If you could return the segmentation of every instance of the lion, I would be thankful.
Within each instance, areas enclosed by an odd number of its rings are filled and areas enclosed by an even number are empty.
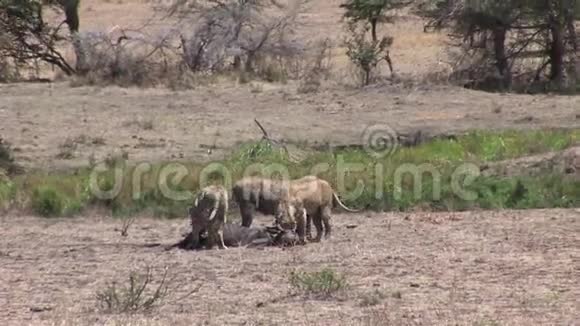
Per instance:
[[[266,215],[274,215],[276,224],[285,229],[293,229],[296,224],[295,217],[304,214],[300,202],[293,202],[289,195],[289,187],[288,182],[268,179],[257,177],[247,177],[236,182],[232,189],[232,197],[239,207],[242,219],[242,226],[249,227],[252,225],[254,212],[256,211]]]
[[[207,249],[212,249],[217,242],[219,249],[227,249],[224,243],[223,234],[223,228],[226,221],[226,213],[228,209],[228,194],[224,187],[215,185],[211,185],[202,189],[195,199],[194,204],[189,210],[192,231],[191,234],[191,248],[195,248],[199,245],[200,237],[203,233],[207,232]]]
[[[298,221],[298,228],[297,232],[300,238],[305,232],[309,240],[313,240],[317,242],[321,241],[324,226],[324,232],[325,238],[330,238],[332,229],[330,222],[331,218],[331,208],[337,205],[349,212],[359,212],[345,206],[340,200],[328,182],[315,176],[310,175],[294,180],[290,184],[290,192],[291,202],[301,202],[301,208],[305,210],[306,214],[306,221]],[[315,239],[312,239],[311,230],[311,226],[312,220],[317,230],[317,235]]]

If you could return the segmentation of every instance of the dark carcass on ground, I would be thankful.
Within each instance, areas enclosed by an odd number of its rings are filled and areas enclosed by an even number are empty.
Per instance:
[[[276,246],[283,247],[292,246],[297,243],[298,238],[295,232],[287,230],[283,230],[276,226],[268,227],[245,227],[238,224],[226,223],[223,230],[224,244],[229,247],[257,247]],[[167,249],[178,248],[186,250],[197,250],[205,248],[207,243],[207,233],[200,234],[198,246],[192,247],[192,235],[190,231],[181,241],[167,248]]]

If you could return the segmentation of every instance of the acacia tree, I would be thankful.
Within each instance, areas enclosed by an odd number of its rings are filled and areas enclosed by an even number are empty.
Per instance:
[[[378,41],[377,32],[377,27],[379,23],[390,22],[392,21],[392,17],[387,15],[387,11],[400,8],[408,4],[408,2],[404,2],[397,0],[347,0],[346,2],[340,5],[340,7],[346,10],[344,17],[354,22],[364,21],[370,23],[371,37],[374,42]]]
[[[530,68],[529,64],[522,64],[526,59],[534,59],[538,64],[533,75],[533,82],[539,81],[543,75],[558,88],[563,88],[566,75],[566,61],[574,61],[578,51],[574,23],[578,15],[577,0],[509,0],[505,1],[483,0],[432,0],[426,2],[430,9],[422,8],[420,12],[432,20],[425,28],[432,27],[437,29],[450,28],[453,32],[454,39],[460,40],[459,45],[464,47],[466,51],[479,54],[482,60],[475,62],[474,69],[479,69],[485,66],[485,60],[491,60],[500,79],[503,87],[510,87],[515,63],[519,63],[527,69]],[[479,78],[485,77],[485,74],[478,73]],[[549,73],[543,73],[549,67]],[[528,74],[525,70],[521,74]]]
[[[3,41],[0,45],[0,56],[11,58],[18,64],[26,64],[36,60],[40,60],[55,65],[68,75],[75,73],[75,69],[68,63],[59,50],[59,45],[67,39],[62,32],[62,24],[67,24],[71,34],[77,34],[79,25],[78,10],[79,0],[48,0],[44,1],[34,0],[0,0],[0,31]],[[47,8],[63,13],[66,18],[64,22],[55,26],[44,22],[43,10]]]
[[[547,31],[546,44],[546,52],[549,58],[546,62],[550,65],[549,79],[555,83],[558,88],[564,87],[565,72],[566,68],[566,57],[570,52],[572,57],[576,57],[578,48],[574,22],[575,22],[578,11],[577,0],[537,0],[532,2],[533,13],[534,17],[539,23],[541,29]]]
[[[80,0],[47,0],[49,4],[60,7],[64,11],[65,17],[65,21],[69,29],[73,46],[75,51],[76,59],[76,71],[79,73],[85,73],[87,70],[86,55],[82,45],[81,39],[79,35],[80,20],[78,11],[80,3]]]
[[[345,9],[344,18],[348,20],[350,38],[346,43],[348,56],[364,73],[363,84],[369,84],[371,72],[381,60],[386,60],[392,75],[394,74],[393,65],[390,55],[389,48],[393,41],[393,37],[384,37],[379,40],[377,29],[380,23],[392,22],[392,16],[388,15],[388,11],[406,6],[410,3],[399,0],[348,0],[339,6]],[[367,29],[370,29],[371,38],[370,42],[366,40],[365,36]],[[361,29],[358,25],[362,25]]]

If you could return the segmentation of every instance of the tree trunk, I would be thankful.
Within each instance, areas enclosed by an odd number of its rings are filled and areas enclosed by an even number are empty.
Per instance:
[[[391,74],[391,78],[394,78],[395,76],[392,59],[391,59],[390,55],[390,51],[387,50],[385,57],[385,59],[387,63]]]
[[[550,80],[556,83],[557,86],[560,90],[563,86],[564,78],[564,62],[565,50],[564,27],[559,18],[561,18],[555,13],[551,13],[549,20],[549,28],[551,36],[549,47],[549,54],[551,65],[550,76]]]
[[[571,77],[576,85],[577,80],[580,75],[580,59],[578,51],[578,37],[576,32],[575,21],[575,13],[573,9],[569,9],[567,13],[566,20],[566,26],[568,34],[568,39],[570,40],[571,46],[573,52],[571,58],[573,67],[572,68],[572,73],[575,75]]]
[[[87,72],[88,69],[86,59],[86,54],[83,47],[81,39],[78,32],[79,30],[80,21],[78,13],[78,8],[81,0],[61,0],[60,3],[64,10],[66,17],[66,23],[69,29],[76,58],[76,69],[77,73],[83,74]]]
[[[507,32],[507,29],[503,27],[496,27],[493,31],[494,55],[495,55],[496,65],[498,72],[502,78],[504,83],[503,87],[509,88],[511,83],[511,72],[509,71],[509,67],[508,60],[506,54],[505,44]]]
[[[376,43],[378,39],[377,34],[377,29],[378,20],[377,18],[373,18],[370,20],[371,28],[371,32],[372,40],[375,44]]]
[[[77,73],[82,75],[87,73],[89,69],[88,68],[86,57],[86,53],[83,46],[82,41],[80,37],[78,32],[76,32],[71,34],[72,42],[76,58],[76,62],[75,69]]]

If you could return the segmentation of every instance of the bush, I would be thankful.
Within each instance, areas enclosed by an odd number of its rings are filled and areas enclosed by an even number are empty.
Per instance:
[[[271,3],[259,1],[245,1],[203,2],[186,0],[175,3],[171,11],[180,15],[186,23],[179,36],[181,43],[181,62],[190,70],[197,73],[212,74],[234,70],[240,72],[240,79],[244,80],[250,77],[257,77],[272,82],[285,81],[290,75],[289,71],[293,61],[302,55],[304,46],[295,40],[291,40],[288,36],[292,34],[297,25],[296,18],[304,4],[301,0],[285,4],[281,2]]]
[[[31,207],[35,213],[45,217],[50,217],[71,216],[81,211],[84,207],[87,201],[86,194],[75,194],[70,196],[65,194],[65,192],[58,191],[57,185],[49,186],[43,185],[45,186],[40,186],[34,189],[31,196]]]
[[[40,187],[35,189],[32,195],[32,207],[35,212],[41,216],[50,217],[60,216],[64,214],[65,209],[66,205],[66,201],[65,197],[54,189],[47,187]]]
[[[300,293],[317,297],[322,299],[331,297],[346,289],[348,286],[345,276],[338,274],[330,268],[326,268],[318,272],[301,272],[293,271],[290,275],[289,281],[292,288]]]
[[[16,164],[12,154],[12,150],[9,144],[5,142],[1,137],[0,140],[0,174],[3,170],[6,174],[11,175],[16,174],[22,172],[22,168],[17,164]]]
[[[173,279],[168,278],[168,269],[166,268],[157,285],[153,285],[153,278],[151,268],[147,267],[145,273],[139,273],[135,271],[130,272],[129,277],[125,286],[119,286],[116,281],[109,282],[103,290],[97,291],[96,296],[97,304],[100,310],[105,313],[132,313],[149,311],[163,302],[178,286],[172,287]],[[180,297],[178,301],[183,299],[198,291],[200,287],[198,286],[184,296]]]
[[[73,86],[92,85],[102,85],[115,84],[121,86],[153,86],[159,83],[168,81],[175,72],[170,69],[167,57],[163,51],[166,39],[158,40],[136,31],[131,33],[121,31],[122,35],[114,39],[112,34],[94,32],[83,34],[80,38],[86,58],[84,70],[73,82]]]
[[[18,71],[15,66],[10,63],[6,58],[0,56],[0,83],[11,82],[12,82],[18,79],[19,77]],[[0,36],[0,42],[5,42],[5,40],[3,40],[1,34]]]
[[[359,30],[355,24],[349,25],[350,38],[346,41],[347,55],[352,63],[362,72],[362,85],[368,85],[371,81],[372,76],[379,63],[387,58],[388,58],[388,48],[393,44],[393,37],[385,37],[378,41],[370,41],[366,39],[366,28]]]
[[[14,183],[9,180],[8,178],[3,176],[1,171],[0,173],[0,210],[9,208],[10,205],[13,198],[15,194],[15,188]]]

